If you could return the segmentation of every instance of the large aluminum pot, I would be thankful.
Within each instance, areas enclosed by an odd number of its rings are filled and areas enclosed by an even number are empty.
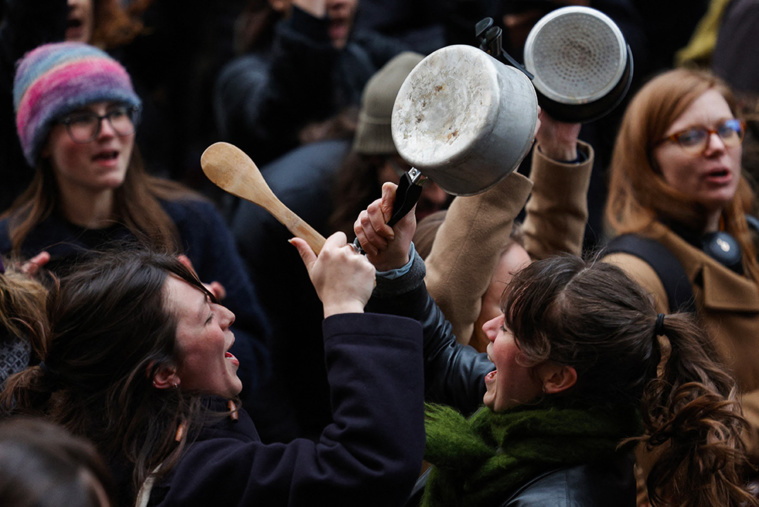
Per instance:
[[[406,78],[396,98],[391,121],[392,137],[399,153],[406,161],[449,193],[456,195],[471,195],[485,191],[516,169],[531,148],[537,123],[538,105],[534,87],[524,73],[500,62],[483,51],[472,46],[453,45],[439,49],[422,60]]]

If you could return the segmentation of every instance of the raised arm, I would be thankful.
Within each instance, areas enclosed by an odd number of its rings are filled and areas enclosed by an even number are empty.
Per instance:
[[[374,267],[365,257],[358,254],[352,246],[348,244],[344,233],[338,232],[329,237],[318,257],[302,238],[294,238],[290,241],[297,249],[306,267],[317,294],[323,305],[325,318],[342,313],[362,313],[374,287],[375,277]]]
[[[254,155],[259,163],[270,161],[299,145],[298,131],[310,121],[322,120],[334,112],[333,95],[335,86],[333,76],[340,52],[332,46],[329,37],[329,21],[324,14],[324,0],[311,1],[314,5],[303,5],[307,0],[294,1],[291,15],[277,24],[270,50],[241,56],[225,65],[215,84],[215,111],[219,128],[227,140]]]
[[[424,283],[425,268],[422,260],[411,247],[411,238],[415,229],[415,219],[412,211],[392,229],[386,225],[395,196],[395,185],[387,182],[383,188],[383,197],[373,203],[360,214],[354,229],[369,259],[378,267],[377,286],[367,307],[369,311],[409,317],[421,323],[424,337],[424,380],[426,400],[453,406],[465,413],[471,413],[482,404],[482,397],[485,391],[484,376],[495,368],[485,354],[477,353],[474,349],[457,343],[450,324],[426,290]]]
[[[425,262],[427,269],[426,283],[427,289],[452,325],[455,334],[461,343],[468,343],[473,334],[475,322],[480,314],[483,296],[487,291],[499,260],[508,242],[515,218],[522,209],[530,193],[532,183],[524,176],[514,172],[492,188],[481,194],[465,197],[456,197],[447,211],[445,219],[436,234],[431,251]]]
[[[536,145],[533,150],[530,178],[533,182],[532,195],[526,206],[526,214],[523,226],[525,238],[525,247],[532,259],[540,259],[562,252],[581,254],[584,232],[588,216],[587,196],[594,156],[592,147],[578,140],[580,124],[560,123],[541,111],[541,126],[536,137]]]
[[[426,286],[452,325],[459,342],[483,348],[488,341],[469,342],[476,337],[475,328],[483,306],[483,298],[493,283],[497,268],[507,246],[514,221],[532,192],[532,196],[527,205],[527,217],[524,225],[526,249],[532,258],[540,258],[559,252],[580,253],[587,214],[586,197],[592,164],[592,149],[577,140],[580,124],[560,123],[541,111],[539,126],[536,135],[537,144],[533,151],[533,167],[530,180],[515,172],[484,193],[454,199],[435,238],[431,252],[425,261],[427,268]],[[499,283],[496,288],[501,291],[503,284]]]

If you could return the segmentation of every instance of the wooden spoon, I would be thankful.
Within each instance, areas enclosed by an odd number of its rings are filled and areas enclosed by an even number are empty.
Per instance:
[[[217,142],[208,147],[201,156],[201,166],[207,177],[216,185],[231,194],[249,201],[267,210],[294,235],[305,240],[316,254],[318,255],[325,242],[325,238],[283,204],[275,195],[267,184],[258,168],[248,155],[234,145],[223,142]]]

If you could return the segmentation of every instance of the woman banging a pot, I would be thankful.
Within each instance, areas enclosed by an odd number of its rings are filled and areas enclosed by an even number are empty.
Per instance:
[[[647,484],[653,505],[759,505],[744,488],[742,473],[746,458],[740,435],[744,423],[735,394],[735,381],[716,359],[706,334],[688,313],[658,314],[649,295],[618,267],[599,261],[587,262],[575,256],[555,256],[535,261],[517,272],[502,293],[500,313],[482,326],[489,341],[486,354],[456,343],[450,324],[425,289],[423,262],[410,243],[416,226],[411,213],[392,229],[385,224],[387,210],[392,209],[393,184],[386,183],[383,199],[375,201],[356,221],[356,235],[379,271],[370,310],[412,317],[423,324],[426,400],[442,405],[427,406],[425,459],[433,465],[421,498],[423,506],[454,506],[635,505],[636,494],[631,443],[638,441],[657,452],[657,461]],[[475,402],[486,405],[468,418],[462,413]],[[668,350],[661,345],[660,336],[670,341]]]

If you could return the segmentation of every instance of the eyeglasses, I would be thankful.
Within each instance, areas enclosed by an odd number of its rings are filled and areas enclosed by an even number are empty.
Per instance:
[[[695,126],[673,134],[660,141],[656,145],[669,141],[678,143],[686,153],[695,155],[704,153],[708,146],[711,135],[716,133],[726,147],[732,147],[740,145],[743,141],[745,130],[745,122],[737,119],[727,119],[717,124],[716,128],[712,129],[702,126]]]
[[[111,109],[103,115],[99,115],[93,112],[84,112],[71,114],[59,120],[58,123],[65,125],[69,135],[74,142],[81,143],[88,143],[96,139],[99,135],[101,131],[101,123],[103,119],[107,120],[114,131],[120,136],[132,135],[135,131],[134,125],[139,113],[139,107],[133,107],[119,106]]]

